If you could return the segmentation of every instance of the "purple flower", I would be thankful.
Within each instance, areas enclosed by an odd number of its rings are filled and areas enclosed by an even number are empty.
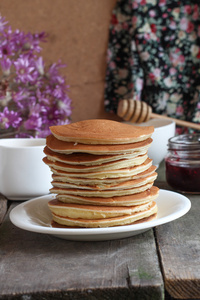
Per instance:
[[[13,55],[13,48],[11,44],[7,41],[4,40],[0,45],[0,58],[4,57],[5,56]]]
[[[26,34],[17,29],[17,31],[16,29],[14,33],[13,31],[10,41],[10,43],[11,43],[13,47],[15,52],[24,52],[28,49],[26,47],[27,39]]]
[[[42,120],[39,114],[31,114],[29,118],[29,119],[24,122],[24,128],[27,130],[40,130],[40,129],[42,125]]]
[[[3,57],[1,61],[1,66],[3,73],[5,76],[9,76],[10,74],[10,70],[12,63],[12,62],[9,58]]]
[[[17,137],[23,136],[25,134],[32,135],[36,137],[46,137],[50,132],[49,127],[52,125],[67,124],[70,122],[71,108],[71,101],[68,95],[68,86],[64,77],[60,73],[60,69],[66,66],[60,61],[46,67],[42,57],[37,54],[41,51],[40,42],[46,41],[46,35],[44,32],[32,34],[17,30],[13,31],[11,27],[7,25],[5,19],[0,16],[0,65],[3,75],[0,81],[0,127],[4,129],[14,129]]]
[[[38,102],[41,104],[39,105],[42,105],[46,107],[50,106],[52,105],[52,101],[49,99],[52,98],[51,91],[41,90],[43,89],[37,88],[36,94]]]
[[[13,128],[17,128],[22,120],[22,118],[20,117],[18,112],[11,111],[10,112],[6,106],[3,111],[4,112],[0,112],[0,121],[2,128],[8,129],[8,128],[12,126]]]
[[[71,114],[71,99],[67,96],[61,101],[62,100],[58,101],[58,109],[63,116],[66,115],[64,116],[69,117]]]
[[[44,64],[43,59],[44,58],[40,57],[35,61],[36,68],[38,71],[40,75],[44,75]]]
[[[39,45],[40,42],[46,42],[46,38],[47,36],[45,32],[40,32],[42,33],[38,33],[34,34],[28,33],[26,37],[27,39],[27,41],[26,46],[28,50],[32,50],[39,53],[41,51],[41,47]]]
[[[64,82],[64,78],[63,77],[59,75],[59,69],[62,68],[66,67],[66,65],[62,64],[61,64],[60,60],[58,63],[55,63],[51,65],[47,73],[48,77],[51,78],[51,82],[58,83],[62,84]]]
[[[64,91],[62,87],[63,86],[57,85],[56,85],[54,90],[53,91],[53,96],[57,98],[62,98],[64,95]]]
[[[32,73],[34,69],[35,68],[30,65],[30,62],[27,57],[20,57],[14,64],[16,68],[17,80],[21,81],[22,83],[26,83],[33,80],[33,75],[32,77],[31,71]]]
[[[15,91],[12,91],[12,97],[14,102],[16,103],[20,103],[22,100],[29,99],[30,95],[30,94],[29,90],[28,90],[24,88],[19,87],[19,89]]]
[[[0,32],[1,32],[5,29],[5,25],[9,22],[5,21],[5,18],[4,18],[0,15]]]

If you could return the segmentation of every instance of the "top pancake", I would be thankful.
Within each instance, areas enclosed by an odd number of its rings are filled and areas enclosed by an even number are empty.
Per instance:
[[[98,119],[91,120],[86,120],[73,123],[66,125],[59,125],[50,127],[51,132],[58,140],[77,143],[86,144],[126,144],[133,143],[146,140],[151,136],[154,130],[154,126],[149,126],[143,127],[130,125],[115,121],[110,120]]]

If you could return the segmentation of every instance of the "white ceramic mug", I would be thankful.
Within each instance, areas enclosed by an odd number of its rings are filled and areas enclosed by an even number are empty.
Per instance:
[[[153,141],[148,151],[149,158],[150,157],[153,161],[153,165],[159,168],[159,164],[162,162],[166,155],[168,150],[168,140],[175,135],[176,125],[174,121],[165,119],[152,119],[147,122],[147,126],[154,126],[154,132],[152,136]]]
[[[152,135],[153,142],[152,143],[148,151],[148,156],[153,160],[153,164],[157,167],[159,167],[159,165],[162,161],[166,155],[168,150],[168,139],[174,136],[175,135],[176,125],[174,121],[163,118],[155,118],[143,123],[137,124],[139,123],[124,122],[128,124],[136,126],[152,126],[154,127],[154,131]]]
[[[0,193],[4,194],[8,199],[15,200],[25,200],[43,195],[48,194],[51,187],[51,173],[50,169],[42,160],[44,156],[43,150],[46,143],[46,139],[26,138],[13,138],[9,139],[0,139]]]

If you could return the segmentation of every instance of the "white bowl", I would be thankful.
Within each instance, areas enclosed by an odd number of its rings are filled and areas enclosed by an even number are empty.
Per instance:
[[[167,153],[167,149],[168,139],[174,136],[175,134],[175,130],[176,126],[174,121],[165,119],[161,119],[151,119],[147,122],[137,124],[129,122],[125,122],[128,124],[136,126],[153,126],[154,128],[154,132],[152,136],[153,141],[148,151],[148,156],[153,160],[153,164],[157,167],[159,167],[159,165],[166,155]]]
[[[8,199],[15,200],[25,200],[39,196],[43,195],[48,194],[51,187],[51,172],[49,167],[42,160],[44,156],[43,150],[46,143],[46,139],[39,139],[27,138],[23,139],[19,138],[13,138],[9,139],[0,139],[0,193],[4,194]]]

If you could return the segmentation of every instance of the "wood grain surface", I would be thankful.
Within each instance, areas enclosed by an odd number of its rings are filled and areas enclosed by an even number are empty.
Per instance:
[[[1,193],[0,196],[0,224],[1,224],[5,216],[7,211],[8,201]]]
[[[191,200],[191,210],[185,215],[179,219],[156,228],[156,234],[158,250],[160,256],[165,286],[168,293],[175,299],[200,299],[200,216],[200,195],[191,195],[187,194],[186,196]],[[164,183],[158,183],[157,185],[161,188],[170,188]]]

